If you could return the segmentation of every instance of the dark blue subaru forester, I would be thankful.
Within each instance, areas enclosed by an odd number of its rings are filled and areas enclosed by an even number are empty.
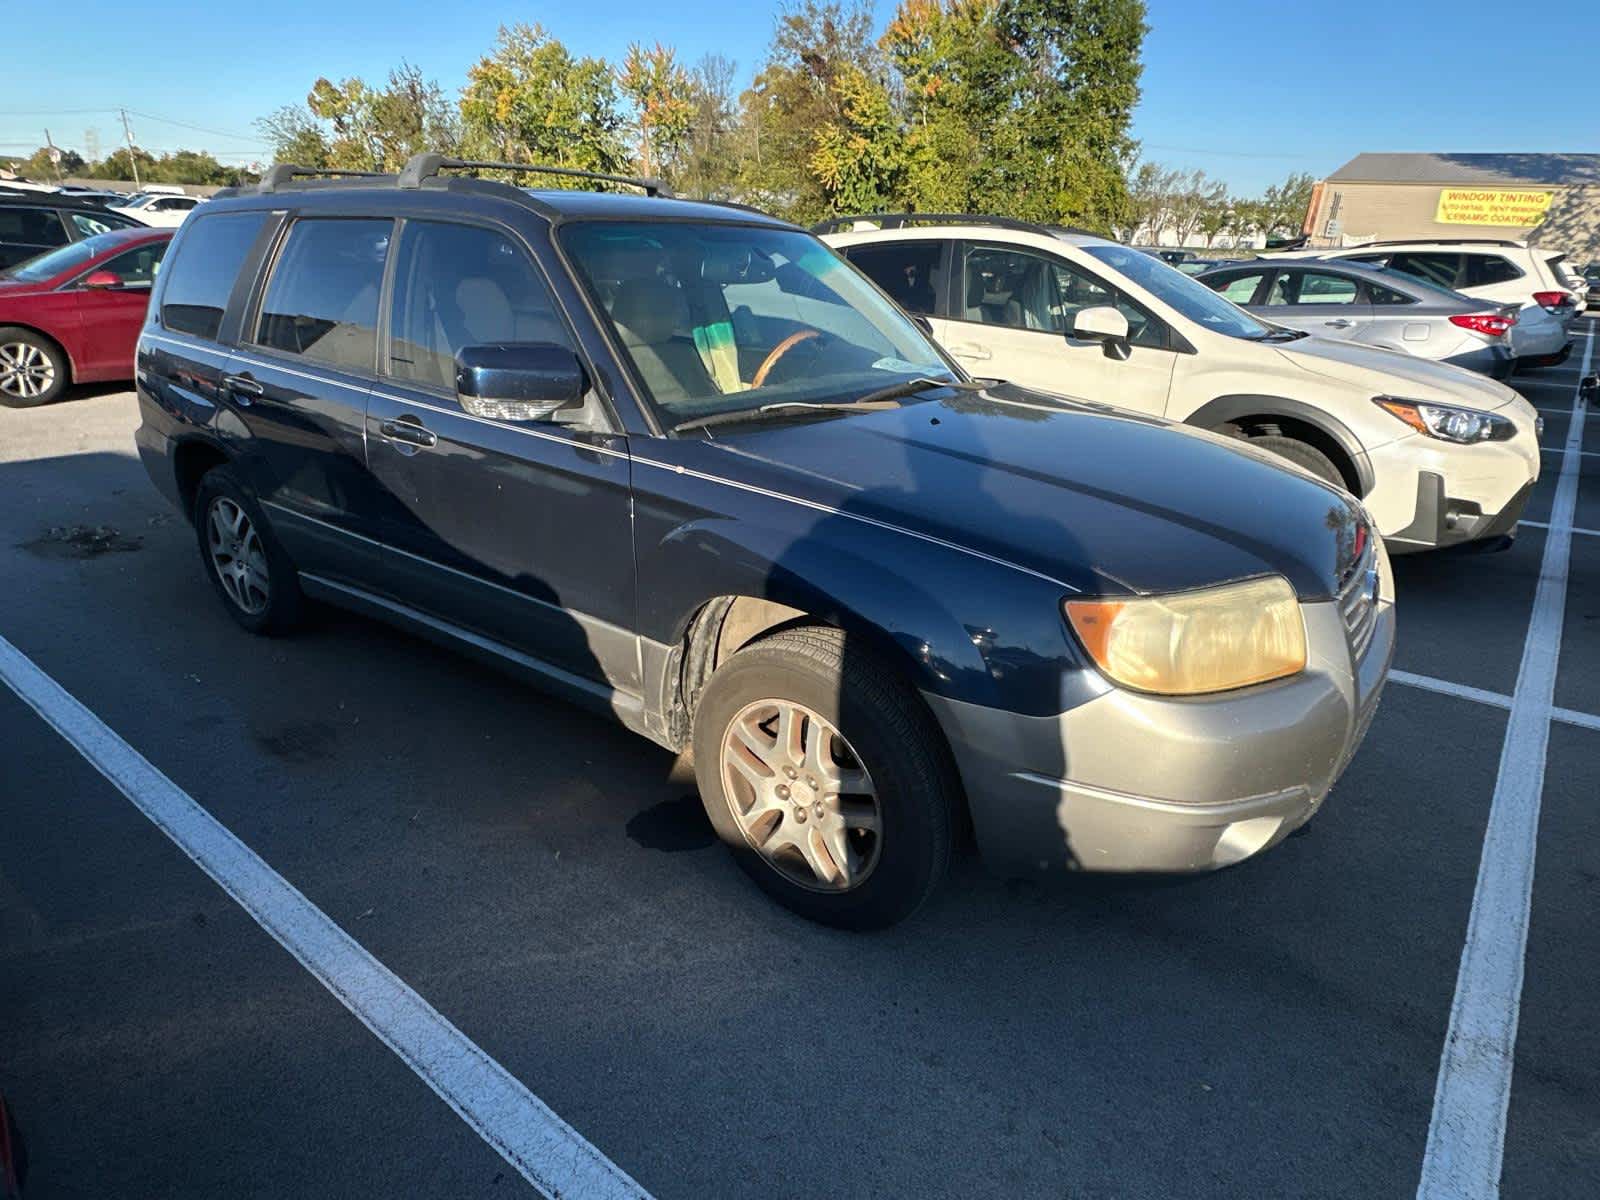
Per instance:
[[[181,227],[156,286],[137,356],[141,454],[155,483],[193,521],[205,570],[227,610],[251,632],[288,630],[308,598],[350,607],[446,643],[602,709],[666,748],[691,751],[709,819],[761,887],[806,917],[854,929],[888,925],[914,911],[941,879],[959,831],[970,824],[983,857],[1000,871],[1194,871],[1230,864],[1272,846],[1312,816],[1359,743],[1377,703],[1393,647],[1392,583],[1383,549],[1351,496],[1213,434],[967,376],[873,285],[806,231],[738,207],[601,191],[527,190],[458,172],[504,167],[419,155],[396,177],[338,178],[277,166],[258,188],[222,193]]]

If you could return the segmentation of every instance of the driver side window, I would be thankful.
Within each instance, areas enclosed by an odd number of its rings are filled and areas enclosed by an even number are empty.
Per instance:
[[[395,271],[386,374],[414,384],[454,391],[456,353],[465,346],[492,343],[549,343],[571,348],[572,343],[544,280],[508,236],[485,227],[428,221],[407,221],[402,234]]]
[[[957,311],[968,321],[1012,328],[1067,334],[1073,326],[1076,313],[1088,307],[1113,306],[1128,320],[1131,345],[1163,349],[1167,342],[1165,326],[1117,290],[1063,259],[1011,247],[968,245],[965,252],[963,270],[964,308]]]

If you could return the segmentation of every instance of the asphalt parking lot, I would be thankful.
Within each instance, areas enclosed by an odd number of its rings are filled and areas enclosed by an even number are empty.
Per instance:
[[[446,652],[356,617],[325,613],[302,635],[269,642],[239,633],[206,588],[190,530],[157,496],[132,452],[132,394],[105,388],[35,412],[0,411],[0,645],[57,683],[449,1023],[491,1065],[522,1085],[653,1196],[1376,1197],[1478,1195],[1451,1182],[1502,1164],[1500,1196],[1593,1198],[1600,1180],[1600,924],[1600,424],[1574,402],[1582,363],[1600,359],[1600,319],[1587,317],[1573,361],[1513,381],[1546,416],[1544,473],[1509,552],[1400,559],[1397,671],[1368,740],[1309,832],[1238,868],[1195,879],[1080,882],[1059,890],[994,879],[968,861],[921,915],[884,935],[848,936],[805,924],[762,898],[715,843],[681,766],[644,741]],[[477,1108],[441,1098],[449,1084],[388,1045],[12,689],[0,688],[0,1089],[27,1135],[35,1196],[502,1196],[530,1190]]]

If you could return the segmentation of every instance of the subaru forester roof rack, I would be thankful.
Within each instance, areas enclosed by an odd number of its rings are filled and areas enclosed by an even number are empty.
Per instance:
[[[424,152],[412,156],[399,173],[396,184],[402,188],[414,189],[420,187],[425,179],[437,176],[444,170],[467,169],[484,169],[547,174],[622,184],[639,188],[648,196],[672,198],[674,194],[660,179],[646,177],[636,177],[547,165],[454,158],[434,152]]]
[[[343,177],[380,178],[384,176],[383,172],[322,168],[312,168],[286,163],[271,165],[256,185],[259,192],[272,192],[289,184],[293,179],[301,177]]]
[[[818,235],[836,232],[847,232],[856,222],[871,222],[881,229],[897,229],[926,224],[958,224],[988,226],[1045,234],[1053,236],[1064,233],[1091,236],[1099,236],[1092,231],[1071,226],[1032,222],[1007,217],[968,213],[902,212],[877,212],[838,216],[818,223],[811,228],[811,232]]]

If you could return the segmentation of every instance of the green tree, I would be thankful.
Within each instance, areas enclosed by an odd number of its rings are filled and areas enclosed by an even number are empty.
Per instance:
[[[818,180],[831,210],[846,212],[878,211],[892,206],[903,192],[908,162],[904,136],[885,87],[853,67],[840,73],[833,82],[843,105],[838,117],[825,123],[814,135],[813,146],[807,165]]]
[[[290,105],[281,107],[265,117],[256,119],[255,125],[272,146],[274,159],[281,163],[289,163],[314,168],[326,168],[329,164],[330,150],[327,137],[322,127],[304,106]]]
[[[1305,217],[1309,207],[1314,184],[1311,175],[1304,173],[1293,173],[1281,183],[1269,186],[1260,202],[1260,219],[1262,232],[1269,237],[1298,234],[1302,231]]]
[[[49,156],[49,147],[41,147],[32,154],[16,163],[15,172],[28,180],[43,181],[81,174],[87,164],[76,151],[58,148],[62,159],[58,165]]]
[[[691,195],[699,197],[731,197],[735,190],[745,145],[733,85],[736,69],[732,61],[720,55],[708,54],[697,63],[690,76],[691,119],[680,174],[675,184]]]
[[[676,180],[684,165],[684,156],[697,108],[692,76],[677,62],[674,50],[658,43],[649,50],[636,43],[630,45],[621,68],[617,72],[619,87],[633,106],[640,167],[644,174]]]
[[[741,120],[748,144],[740,179],[741,191],[753,202],[801,221],[814,220],[830,211],[829,188],[816,173],[814,158],[822,136],[837,137],[862,115],[859,79],[881,79],[884,67],[873,40],[871,11],[863,2],[847,7],[836,0],[804,0],[780,13],[767,62],[741,100]]]
[[[357,76],[336,83],[323,76],[314,81],[304,106],[284,106],[255,123],[272,145],[276,160],[304,166],[386,171],[398,170],[411,155],[426,150],[454,153],[460,140],[459,117],[437,82],[425,79],[419,69],[405,62],[390,72],[384,85],[375,87]]]
[[[622,134],[625,125],[611,68],[602,58],[576,57],[538,25],[519,24],[500,28],[494,49],[470,69],[461,100],[462,139],[471,155],[611,172],[626,168],[628,157]],[[560,186],[560,177],[552,177],[549,186]]]

